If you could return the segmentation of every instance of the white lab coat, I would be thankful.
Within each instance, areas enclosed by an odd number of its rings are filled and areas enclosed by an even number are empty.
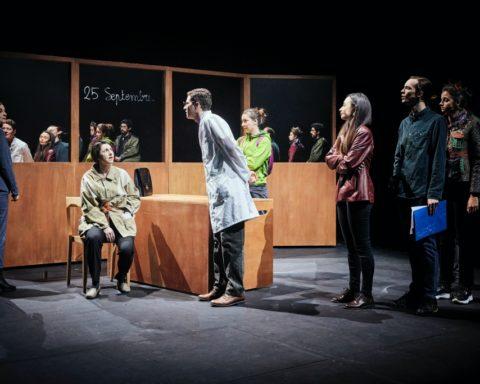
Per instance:
[[[248,182],[250,174],[245,157],[237,145],[229,126],[225,120],[210,111],[204,111],[199,124],[199,140],[205,172],[207,193],[208,195],[210,216],[213,233],[217,233],[237,223],[257,217],[258,213],[250,194]]]

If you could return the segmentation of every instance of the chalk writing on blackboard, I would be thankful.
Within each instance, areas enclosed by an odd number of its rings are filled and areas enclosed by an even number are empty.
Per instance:
[[[102,89],[98,87],[88,85],[83,87],[83,99],[90,102],[95,101],[102,99],[108,102],[112,102],[117,106],[121,103],[152,103],[156,101],[150,94],[145,92],[141,90],[130,91],[126,91],[122,89],[118,90],[115,90],[110,87],[106,87]]]

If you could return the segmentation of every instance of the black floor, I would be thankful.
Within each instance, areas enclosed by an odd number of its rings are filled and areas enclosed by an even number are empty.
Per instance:
[[[425,318],[393,310],[390,301],[403,293],[409,283],[409,268],[407,260],[402,254],[377,250],[374,292],[377,305],[373,310],[348,310],[330,302],[331,296],[346,286],[347,270],[344,247],[333,248],[285,248],[276,250],[274,283],[271,288],[248,292],[246,305],[229,308],[211,308],[208,303],[198,302],[194,296],[152,287],[133,284],[131,294],[122,297],[114,288],[103,289],[100,299],[91,301],[85,300],[81,291],[78,265],[72,287],[67,290],[64,280],[65,266],[58,266],[8,270],[5,275],[19,287],[15,293],[0,295],[0,383],[298,383],[398,383],[479,382],[474,379],[480,356],[480,305],[478,301],[466,306],[456,305],[442,301],[437,316]],[[112,285],[105,277],[105,285]]]

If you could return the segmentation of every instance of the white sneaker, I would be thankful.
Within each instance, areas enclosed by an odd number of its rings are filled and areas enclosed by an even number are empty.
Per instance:
[[[100,291],[100,287],[93,287],[89,289],[88,290],[86,294],[86,298],[89,299],[95,299],[98,295],[99,297]]]
[[[458,304],[464,304],[464,305],[468,304],[473,301],[473,296],[470,290],[469,289],[465,289],[457,292],[453,295],[452,302]]]
[[[128,285],[126,281],[117,281],[117,289],[122,293],[129,293],[131,290],[130,286]]]

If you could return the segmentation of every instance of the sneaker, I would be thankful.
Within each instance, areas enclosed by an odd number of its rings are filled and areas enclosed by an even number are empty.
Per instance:
[[[117,290],[121,292],[119,293],[129,293],[131,290],[130,286],[127,283],[127,274],[125,274],[118,272],[115,277],[115,278],[117,281]]]
[[[458,304],[464,304],[464,305],[468,304],[473,301],[473,297],[472,293],[470,289],[461,289],[457,291],[452,295],[452,302]]]
[[[95,287],[95,286],[91,288],[86,292],[86,298],[89,299],[94,299],[98,297],[100,293],[100,287]]]
[[[131,289],[126,280],[126,278],[121,278],[117,280],[117,288],[120,293],[128,293],[132,290]]]
[[[415,312],[416,315],[425,316],[427,316],[438,312],[438,307],[436,299],[430,299],[422,302]]]
[[[395,307],[399,309],[416,309],[418,304],[418,301],[411,292],[407,292],[399,298],[393,301]]]
[[[451,288],[447,286],[441,285],[437,291],[436,298],[437,300],[442,299],[450,299],[452,295],[451,294]]]

